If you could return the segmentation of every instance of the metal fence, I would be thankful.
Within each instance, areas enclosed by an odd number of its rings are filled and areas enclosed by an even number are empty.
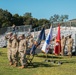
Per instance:
[[[76,53],[76,48],[75,50],[76,46],[76,27],[75,27],[71,24],[73,23],[67,22],[63,24],[62,24],[60,28],[61,28],[61,36],[64,35],[65,37],[71,34],[73,39],[74,39],[73,48],[73,50],[72,51]],[[42,28],[42,26],[40,26],[34,29],[33,30],[32,35],[33,35],[35,40],[38,38],[38,34],[39,35]],[[57,30],[58,24],[53,24],[53,36],[54,38],[57,34]],[[45,31],[46,37],[49,31],[50,25],[45,25]],[[65,47],[65,51],[67,51],[67,47]]]
[[[30,25],[24,25],[20,26],[16,26],[15,28],[15,32],[17,33],[20,32],[24,32],[29,31],[30,32],[32,28],[32,26]],[[13,31],[13,27],[7,27],[3,28],[0,28],[0,35],[2,35],[6,33],[11,32]]]
[[[76,22],[64,22],[60,24],[62,29],[61,32],[62,35],[67,35],[72,34],[73,30],[72,31],[73,27],[76,27]],[[37,27],[33,29],[32,30],[33,33],[32,33],[35,39],[38,37],[39,33],[41,30],[43,26],[38,26],[40,27]],[[54,23],[53,25],[52,23],[53,29],[54,34],[53,35],[55,34],[56,36],[57,31],[58,23]],[[44,25],[45,27],[45,29],[47,29],[45,33],[47,35],[48,32],[51,25],[49,24]],[[76,34],[76,30],[74,28],[74,34]]]
[[[7,27],[3,27],[5,28],[0,28],[0,35],[2,35],[7,32]]]
[[[16,26],[15,29],[16,32],[23,32],[28,31],[32,29],[32,26],[30,25],[26,25],[24,26]],[[12,27],[8,27],[7,30],[7,32],[12,32],[13,28]]]
[[[34,37],[35,41],[37,39],[40,32],[42,28],[42,26],[37,27],[33,29],[32,30],[32,25],[27,25],[23,26],[16,26],[15,28],[16,32],[18,35],[21,34],[25,34],[27,36],[31,31],[31,33]],[[72,34],[72,37],[75,39],[76,29],[74,29],[75,27],[73,25],[75,24],[71,22],[72,23],[68,22],[64,22],[66,23],[62,23],[61,28],[61,35],[65,35],[66,36],[70,34]],[[4,37],[5,35],[5,33],[12,32],[13,28],[12,30],[12,27],[9,27],[5,28],[1,28],[0,31],[0,40],[3,34]],[[53,36],[56,36],[57,32],[57,29],[58,23],[54,23],[56,24],[53,24]],[[46,24],[45,27],[46,30],[45,31],[46,36],[47,36],[50,26],[50,24]],[[75,40],[73,41],[75,42]],[[2,41],[1,40],[1,42],[2,42]],[[73,28],[73,27],[74,27],[74,28]]]
[[[13,32],[13,28],[11,27],[4,27],[6,28],[1,28],[0,31],[0,47],[2,47],[6,46],[5,34],[6,35],[8,34],[6,33]],[[24,34],[26,35],[24,36],[29,36],[27,35],[31,32],[32,26],[30,25],[26,25],[24,26],[17,26],[15,27],[15,31],[17,35]]]

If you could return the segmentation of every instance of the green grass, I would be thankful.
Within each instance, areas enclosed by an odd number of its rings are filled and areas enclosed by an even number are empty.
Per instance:
[[[71,57],[73,58],[68,58],[67,56],[63,57],[59,57],[61,58],[57,57],[57,59],[54,55],[53,60],[56,60],[56,64],[53,64],[49,62],[43,62],[45,59],[45,55],[41,54],[40,53],[37,57],[36,55],[33,61],[33,62],[35,65],[35,67],[31,67],[33,66],[24,69],[20,69],[17,67],[10,66],[7,58],[7,50],[3,48],[0,48],[0,75],[76,75],[76,56]],[[48,59],[52,60],[52,55],[48,55]],[[60,61],[64,64],[61,65],[58,65],[57,62]]]

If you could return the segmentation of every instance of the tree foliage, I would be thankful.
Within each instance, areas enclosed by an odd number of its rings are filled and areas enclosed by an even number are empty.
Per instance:
[[[62,21],[62,22],[68,19],[68,15],[61,15],[61,16],[57,14],[56,14],[52,16],[51,16],[49,20],[47,19],[38,19],[33,17],[32,14],[33,13],[27,12],[22,16],[21,16],[18,14],[12,14],[6,10],[0,9],[0,27],[4,27],[11,26],[14,24],[17,26],[24,25],[32,25],[33,29],[35,27],[41,26],[45,24],[50,24],[56,22]]]
[[[56,14],[50,17],[50,23],[61,22],[63,22],[68,19],[68,15],[60,15]]]
[[[0,9],[0,27],[10,26],[11,25],[12,15],[11,13],[6,10],[4,10]]]

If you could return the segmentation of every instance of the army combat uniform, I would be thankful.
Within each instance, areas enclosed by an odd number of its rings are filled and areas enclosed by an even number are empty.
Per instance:
[[[68,55],[71,56],[72,56],[72,52],[73,40],[72,38],[68,38],[67,45]]]
[[[33,48],[32,47],[34,41],[32,37],[29,39],[29,48]]]
[[[18,43],[17,39],[13,39],[12,42],[11,50],[12,52],[12,57],[13,63],[16,67],[17,63],[17,57],[18,47]]]
[[[63,57],[64,53],[65,43],[65,38],[62,38],[61,41],[61,54]]]
[[[11,38],[13,34],[10,32],[5,36],[5,38],[7,41],[7,56],[11,66],[13,64],[12,61],[12,57],[11,53],[12,55],[11,49],[12,43]]]
[[[12,61],[12,53],[11,48],[12,42],[11,44],[11,40],[10,37],[7,41],[7,56],[11,66],[13,64]]]
[[[24,67],[26,63],[26,57],[25,59],[26,53],[26,47],[27,49],[26,44],[26,40],[25,39],[21,39],[19,43],[19,50],[20,60],[22,68],[24,68]]]

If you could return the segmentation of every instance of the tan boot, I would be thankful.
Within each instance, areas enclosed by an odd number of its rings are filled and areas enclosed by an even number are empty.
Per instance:
[[[23,66],[18,67],[21,69],[26,68]]]
[[[13,66],[16,67],[17,67],[17,63],[14,63]]]
[[[8,64],[13,65],[13,63],[11,62]]]

